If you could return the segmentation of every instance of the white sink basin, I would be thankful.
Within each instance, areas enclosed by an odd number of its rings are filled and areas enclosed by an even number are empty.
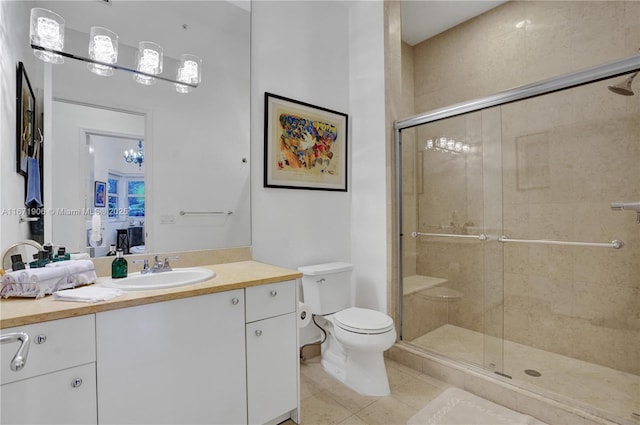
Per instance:
[[[171,271],[156,273],[141,274],[140,272],[132,273],[126,278],[117,279],[107,278],[98,280],[100,284],[107,287],[118,288],[124,290],[144,290],[168,288],[188,285],[198,283],[215,277],[215,272],[211,270],[203,268],[197,268],[175,268]]]

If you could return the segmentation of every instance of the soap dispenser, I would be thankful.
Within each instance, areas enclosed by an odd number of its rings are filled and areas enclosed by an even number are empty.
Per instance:
[[[116,258],[112,261],[112,278],[115,279],[122,278],[126,278],[128,273],[128,265],[126,260],[123,255],[123,249],[118,249],[116,254]]]

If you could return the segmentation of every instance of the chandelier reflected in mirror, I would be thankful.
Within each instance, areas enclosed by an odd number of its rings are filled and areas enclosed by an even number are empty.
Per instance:
[[[138,149],[136,152],[134,149],[124,150],[123,156],[126,162],[129,163],[137,164],[140,170],[144,160],[144,155],[143,144],[142,140],[138,140]]]

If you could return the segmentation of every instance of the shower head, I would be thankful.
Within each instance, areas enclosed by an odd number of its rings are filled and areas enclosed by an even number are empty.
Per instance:
[[[634,93],[631,87],[633,80],[638,74],[638,72],[636,72],[630,76],[626,77],[623,81],[617,84],[612,86],[608,86],[608,89],[614,93],[626,96],[633,96]]]

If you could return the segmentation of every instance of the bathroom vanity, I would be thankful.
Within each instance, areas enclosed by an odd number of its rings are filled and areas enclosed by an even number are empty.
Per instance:
[[[215,279],[187,286],[158,290],[132,291],[110,301],[92,304],[53,301],[50,296],[41,300],[11,299],[2,301],[1,321],[2,333],[26,332],[32,341],[25,366],[21,370],[13,371],[8,367],[19,343],[6,343],[1,346],[1,423],[94,423],[103,424],[126,423],[190,423],[251,424],[278,423],[290,417],[298,423],[299,407],[297,305],[297,272],[251,261],[207,266],[216,271]]]

